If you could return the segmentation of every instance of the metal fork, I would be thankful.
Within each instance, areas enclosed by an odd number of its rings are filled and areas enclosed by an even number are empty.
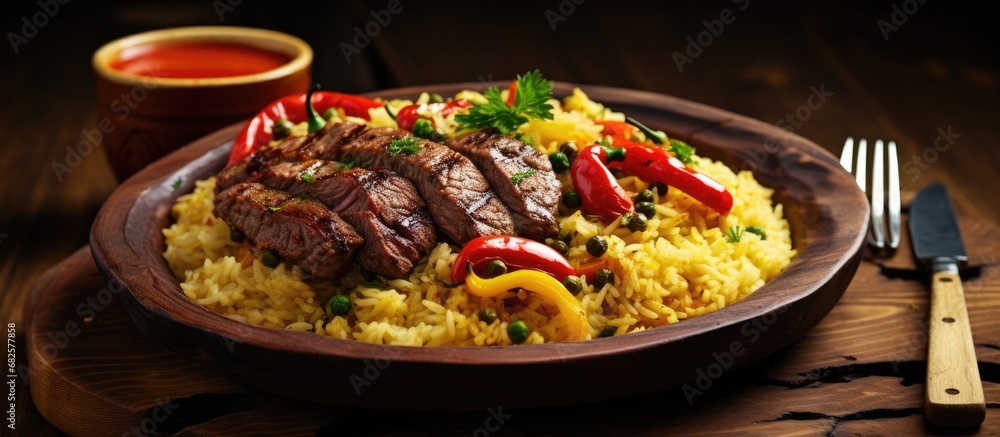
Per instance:
[[[853,173],[862,191],[868,195],[871,206],[871,223],[868,242],[879,250],[889,249],[894,250],[899,246],[901,232],[900,217],[901,213],[899,171],[896,142],[888,141],[888,190],[885,189],[886,179],[884,175],[884,145],[881,139],[875,141],[871,172],[871,186],[869,191],[867,185],[867,166],[868,156],[866,139],[859,139],[855,155],[854,138],[847,137],[840,158],[841,163],[848,172]],[[886,213],[888,213],[888,241],[886,237]],[[857,155],[856,166],[852,171],[852,164]],[[889,198],[886,206],[886,197]]]

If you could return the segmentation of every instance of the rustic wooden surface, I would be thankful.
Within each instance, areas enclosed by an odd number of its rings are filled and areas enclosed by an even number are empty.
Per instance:
[[[0,114],[0,322],[16,324],[20,342],[27,327],[23,307],[31,284],[46,270],[85,244],[94,214],[116,185],[101,153],[95,148],[59,180],[51,163],[66,162],[66,146],[78,144],[98,124],[89,56],[100,44],[123,35],[156,28],[196,24],[250,25],[287,31],[305,38],[318,52],[313,76],[327,87],[360,92],[395,86],[507,78],[536,66],[552,79],[651,90],[694,100],[774,123],[806,104],[813,85],[835,93],[794,131],[836,152],[846,136],[895,139],[899,143],[904,189],[910,192],[937,181],[948,183],[958,208],[977,226],[1000,223],[1000,203],[990,194],[1000,183],[1000,142],[995,120],[1000,119],[1000,69],[992,39],[996,5],[961,6],[927,1],[885,40],[876,22],[889,19],[900,2],[884,1],[850,5],[746,2],[705,2],[696,7],[589,1],[577,6],[553,31],[545,17],[547,10],[558,11],[558,4],[509,3],[480,12],[409,1],[372,42],[346,63],[339,44],[354,38],[354,26],[364,24],[385,2],[344,6],[330,2],[326,10],[300,9],[279,3],[244,2],[220,18],[210,2],[146,3],[120,0],[92,4],[68,3],[17,51],[0,49],[0,77],[5,101]],[[914,411],[897,406],[896,399],[920,397],[923,368],[919,353],[896,367],[854,365],[844,355],[875,362],[887,360],[886,346],[911,341],[920,331],[904,336],[871,335],[872,327],[920,326],[925,309],[909,310],[921,300],[904,256],[888,261],[885,278],[859,297],[849,293],[821,327],[832,325],[837,329],[810,333],[821,343],[807,350],[799,343],[781,354],[804,367],[838,369],[821,375],[797,376],[796,369],[778,370],[806,385],[812,379],[842,380],[852,395],[815,396],[809,388],[795,389],[799,408],[773,415],[785,419],[754,425],[811,435],[815,423],[839,423],[836,434],[890,434],[915,429]],[[345,415],[346,428],[359,419],[371,419],[391,430],[405,430],[405,420],[416,420],[419,429],[472,433],[486,419],[408,414],[386,423],[377,413],[355,412]],[[703,20],[715,19],[728,7],[737,18],[680,73],[670,54],[684,51],[685,39],[704,30]],[[663,418],[662,413],[674,404],[656,402],[641,409],[649,414],[631,424],[635,433],[695,428],[708,415]],[[18,386],[17,429],[25,435],[50,435],[56,431],[35,413],[25,387]],[[739,389],[698,400],[718,408],[771,409],[772,400],[741,396]],[[10,32],[22,31],[21,19],[39,12],[38,2],[20,2],[5,9],[2,22]],[[989,296],[967,284],[968,299],[985,299],[972,315],[974,327],[1000,317],[1000,306],[990,305]],[[558,410],[592,423],[595,430],[626,432],[592,411]],[[558,432],[542,410],[517,416],[539,431]],[[996,277],[996,250],[972,257],[990,277]],[[949,128],[961,137],[935,151],[933,141]],[[839,407],[837,418],[808,414],[819,404]],[[725,380],[732,387],[753,386],[752,378],[743,372]],[[976,351],[996,362],[996,341]],[[998,401],[995,391],[987,391],[990,424]],[[997,368],[981,368],[984,378],[996,382]],[[611,403],[599,405],[600,411],[621,412]],[[996,325],[985,325],[986,333],[995,335]],[[18,349],[18,363],[23,365],[24,350]],[[876,268],[864,263],[861,274]],[[835,317],[843,307],[851,314]],[[979,242],[968,239],[971,251]]]
[[[910,435],[948,432],[928,425],[922,411],[927,333],[928,287],[915,273],[904,279],[890,273],[873,258],[865,261],[838,306],[797,344],[733,375],[651,395],[565,407],[493,410],[508,416],[499,428],[506,435],[571,435],[628,431],[632,435],[671,432],[698,435],[802,434],[807,435]],[[315,405],[254,392],[219,373],[204,369],[192,361],[145,340],[118,305],[111,304],[87,322],[74,312],[76,304],[99,298],[105,285],[86,247],[47,272],[33,292],[34,318],[30,326],[31,392],[40,411],[62,430],[78,435],[119,435],[133,428],[173,435],[196,435],[209,429],[222,435],[314,435],[321,430],[359,431],[369,424],[377,424],[368,435],[416,435],[470,434],[483,425],[490,412],[442,413],[390,412]],[[994,435],[1000,424],[1000,321],[995,317],[996,301],[1000,296],[1000,273],[995,265],[974,265],[965,284],[970,318],[989,412],[982,428],[962,434]],[[969,253],[974,257],[1000,249],[1000,228],[965,222],[966,237],[980,243]],[[47,350],[67,328],[68,321],[80,321],[81,327],[62,350]],[[595,412],[608,419],[597,423],[582,419]],[[266,416],[260,424],[247,429],[245,423]],[[899,271],[915,272],[913,264]]]

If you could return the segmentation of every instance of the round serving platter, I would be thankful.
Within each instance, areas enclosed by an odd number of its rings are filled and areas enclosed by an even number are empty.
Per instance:
[[[96,262],[132,320],[145,335],[210,367],[264,391],[320,403],[391,409],[468,410],[500,406],[507,408],[577,403],[658,391],[704,378],[713,379],[774,352],[800,338],[829,312],[847,287],[860,262],[868,221],[868,202],[852,178],[830,153],[809,141],[774,126],[714,108],[668,96],[639,91],[581,85],[591,98],[697,147],[699,155],[722,161],[732,168],[751,170],[762,184],[775,189],[775,201],[783,204],[798,255],[786,271],[745,299],[716,312],[644,332],[580,342],[529,346],[428,348],[376,345],[239,323],[209,311],[185,297],[161,254],[166,249],[161,230],[170,224],[170,207],[178,197],[193,190],[194,181],[211,176],[223,167],[233,140],[242,125],[231,126],[205,137],[152,164],[122,184],[105,203],[92,228],[91,245]],[[450,95],[462,89],[484,89],[478,82],[391,89],[370,95],[386,98],[414,98],[424,91]],[[554,95],[567,96],[575,85],[556,82]]]

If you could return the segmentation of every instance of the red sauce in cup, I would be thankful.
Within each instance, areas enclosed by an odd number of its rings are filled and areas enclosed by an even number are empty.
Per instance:
[[[184,43],[150,44],[129,48],[122,51],[110,65],[113,69],[142,76],[178,78],[213,78],[249,75],[268,71],[279,67],[289,62],[292,58],[266,50],[239,44],[208,42],[190,42]]]

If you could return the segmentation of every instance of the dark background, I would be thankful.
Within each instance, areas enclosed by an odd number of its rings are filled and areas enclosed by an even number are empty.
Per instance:
[[[8,33],[22,33],[23,21],[43,10],[37,0],[4,2],[0,27],[6,37],[0,51],[0,221],[0,320],[22,324],[21,306],[32,281],[46,269],[85,244],[93,217],[116,184],[100,151],[93,152],[60,183],[50,164],[64,159],[66,146],[80,142],[82,131],[96,127],[96,102],[90,56],[99,46],[115,38],[147,30],[188,25],[237,25],[274,29],[301,37],[315,49],[313,79],[327,89],[358,92],[421,84],[505,80],[536,67],[552,80],[630,88],[665,93],[774,123],[806,104],[814,86],[834,94],[793,131],[836,153],[847,136],[896,140],[901,148],[904,196],[935,181],[948,183],[959,211],[972,219],[1000,224],[1000,202],[994,196],[1000,162],[1000,52],[997,48],[997,2],[949,2],[938,0],[823,2],[708,1],[695,4],[587,0],[583,2],[441,2],[401,0],[402,10],[347,63],[340,44],[353,44],[356,29],[373,20],[371,13],[386,9],[388,1],[338,2],[242,1],[231,8],[226,0],[174,2],[69,0],[14,53]],[[715,21],[726,8],[736,17],[680,72],[672,57],[706,30],[703,20]],[[947,150],[931,153],[939,131],[948,129],[961,136]],[[898,28],[884,37],[877,22],[893,23],[894,12]],[[552,27],[546,12],[564,18]]]

